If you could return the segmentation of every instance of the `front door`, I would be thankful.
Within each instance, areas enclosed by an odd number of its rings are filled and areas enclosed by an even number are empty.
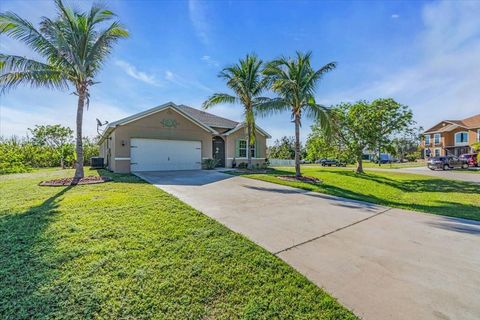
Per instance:
[[[225,167],[225,144],[224,140],[220,137],[219,138],[218,136],[213,138],[212,143],[212,158],[218,161],[217,166],[218,167]]]

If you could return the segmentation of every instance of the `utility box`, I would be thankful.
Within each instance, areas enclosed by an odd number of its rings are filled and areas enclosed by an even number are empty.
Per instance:
[[[92,157],[90,158],[91,164],[91,168],[94,169],[99,169],[104,168],[104,158],[102,157]]]

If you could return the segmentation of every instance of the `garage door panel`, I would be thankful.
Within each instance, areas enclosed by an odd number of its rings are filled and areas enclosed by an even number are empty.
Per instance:
[[[201,141],[195,141],[169,140],[135,138],[131,140],[131,171],[156,171],[179,170],[188,170],[201,169]]]

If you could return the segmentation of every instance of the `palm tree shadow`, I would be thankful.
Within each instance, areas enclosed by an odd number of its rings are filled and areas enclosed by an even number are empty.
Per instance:
[[[59,204],[59,199],[73,187],[68,186],[38,205],[23,212],[13,213],[0,218],[0,281],[1,285],[0,292],[0,312],[1,318],[12,318],[17,319],[41,317],[47,315],[56,307],[54,294],[50,291],[39,295],[39,290],[58,276],[58,271],[45,260],[45,253],[52,252],[52,238],[46,234],[47,227],[55,218]]]

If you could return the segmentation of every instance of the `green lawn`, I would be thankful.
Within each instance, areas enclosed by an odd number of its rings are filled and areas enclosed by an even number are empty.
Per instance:
[[[379,165],[373,162],[367,161],[363,161],[363,167],[368,169],[369,168],[390,169],[410,168],[415,167],[420,167],[425,166],[427,165],[423,162],[413,162],[397,163],[383,164]],[[305,164],[304,167],[320,167],[324,168],[319,164]],[[346,166],[348,167],[346,168],[356,168],[358,164],[350,164]],[[328,168],[335,168],[333,167],[325,167]]]
[[[115,181],[99,185],[68,187],[40,187],[36,184],[42,180],[72,175],[72,170],[40,170],[32,173],[0,176],[0,319],[143,319],[147,318],[168,319],[357,319],[327,294],[273,255],[171,196],[133,176],[127,175],[111,175]],[[97,172],[86,170],[89,175]]]
[[[352,169],[330,168],[323,168],[303,166],[301,171],[304,175],[320,178],[323,183],[315,185],[307,183],[286,181],[279,179],[278,175],[290,174],[294,173],[294,169],[289,167],[277,168],[269,174],[252,174],[244,175],[247,177],[332,195],[360,200],[400,208],[442,215],[476,220],[480,220],[480,184],[441,179],[433,177],[395,172],[369,171],[365,174],[355,174]]]

